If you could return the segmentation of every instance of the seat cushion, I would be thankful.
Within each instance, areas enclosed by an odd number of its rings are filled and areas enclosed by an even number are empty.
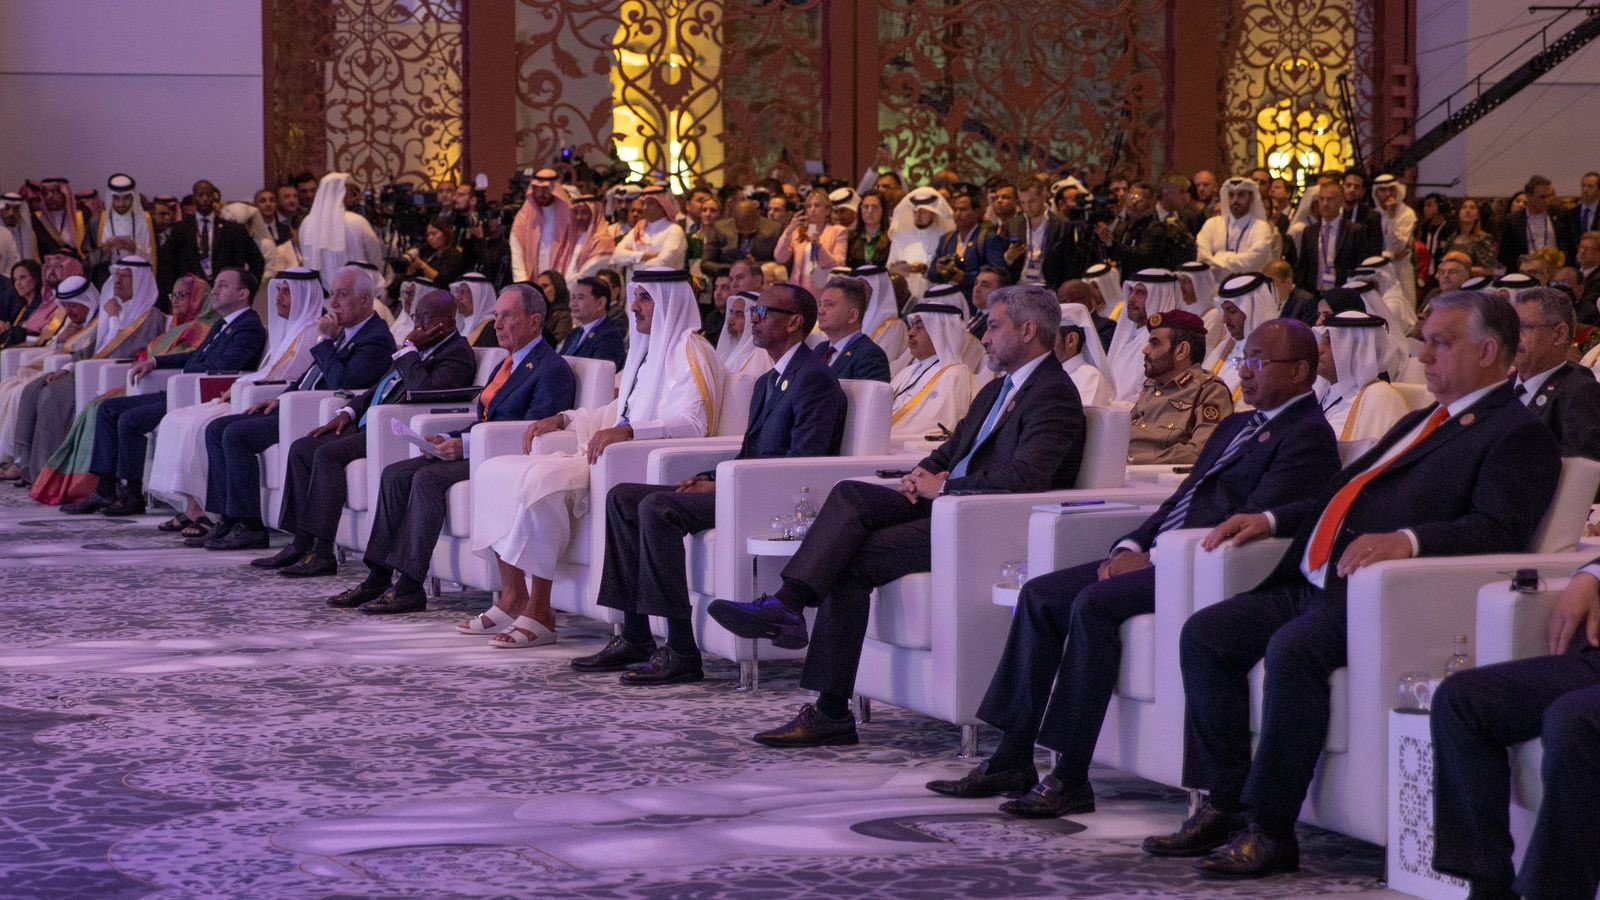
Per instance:
[[[903,577],[879,588],[870,610],[867,631],[868,638],[903,648],[922,650],[931,649],[931,599],[932,573],[918,573]]]
[[[1348,717],[1349,701],[1348,668],[1340,667],[1329,678],[1330,698],[1330,714],[1328,730],[1324,745],[1324,752],[1333,753],[1347,752],[1349,746]],[[1259,663],[1251,671],[1249,680],[1251,697],[1250,716],[1251,729],[1254,734],[1260,735],[1262,718],[1264,675],[1264,665]]]
[[[464,539],[469,537],[472,522],[470,481],[463,481],[449,487],[446,500],[447,514],[442,533],[448,535]]]
[[[370,509],[367,484],[367,459],[360,459],[351,462],[346,467],[345,472],[347,495],[346,505],[350,508],[356,510],[366,510]]]
[[[686,538],[686,572],[690,592],[707,596],[715,596],[713,570],[713,558],[717,530],[713,528]]]
[[[1125,698],[1149,702],[1154,702],[1155,618],[1154,614],[1142,614],[1125,621],[1119,629],[1123,647],[1116,691],[1117,695]]]

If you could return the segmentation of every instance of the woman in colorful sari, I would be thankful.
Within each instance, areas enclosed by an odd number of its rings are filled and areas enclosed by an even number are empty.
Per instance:
[[[117,387],[100,396],[78,413],[60,446],[51,455],[34,480],[30,493],[36,501],[52,506],[80,501],[94,491],[98,478],[88,470],[92,459],[96,417],[103,401],[126,394],[125,388]],[[172,325],[138,354],[138,359],[192,351],[202,344],[210,326],[202,312],[206,306],[210,286],[198,276],[190,275],[179,279],[171,290]]]
[[[0,480],[16,474],[26,483],[31,483],[66,436],[74,414],[76,390],[75,363],[82,359],[107,360],[133,355],[165,330],[165,316],[156,308],[158,289],[151,264],[143,257],[128,255],[113,264],[105,296],[100,297],[100,311],[92,344],[81,336],[70,350],[74,359],[63,368],[28,384],[22,393],[17,416],[15,442],[16,471],[0,472]]]
[[[205,443],[205,428],[210,422],[232,412],[232,393],[260,381],[297,381],[312,363],[311,349],[318,341],[317,323],[322,314],[325,299],[318,273],[300,266],[282,271],[268,284],[277,320],[273,343],[258,369],[237,379],[222,395],[207,402],[174,410],[163,418],[157,434],[148,492],[183,508],[182,517],[190,521],[181,527],[184,538],[201,538],[209,534],[212,524],[203,509],[209,464]],[[166,525],[180,525],[177,517]]]

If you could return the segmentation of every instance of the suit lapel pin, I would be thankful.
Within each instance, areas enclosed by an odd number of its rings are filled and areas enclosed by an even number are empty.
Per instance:
[[[1541,407],[1547,404],[1548,400],[1547,396],[1541,393],[1536,399],[1536,405],[1541,406]]]
[[[1472,425],[1476,420],[1475,414],[1469,413],[1461,417],[1460,423],[1463,427]]]
[[[523,368],[527,370],[533,370],[533,365],[532,360],[525,362]]]
[[[789,382],[786,378],[780,382],[780,391],[786,392],[789,386]]]

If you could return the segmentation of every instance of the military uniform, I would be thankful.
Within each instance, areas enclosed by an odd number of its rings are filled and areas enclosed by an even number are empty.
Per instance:
[[[1132,410],[1128,463],[1133,464],[1162,464],[1185,465],[1194,463],[1204,445],[1217,425],[1234,411],[1231,393],[1226,384],[1196,365],[1159,382],[1148,378]]]

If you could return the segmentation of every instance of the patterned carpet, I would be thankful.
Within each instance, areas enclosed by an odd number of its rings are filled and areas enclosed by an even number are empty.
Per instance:
[[[759,694],[737,691],[735,667],[713,662],[703,684],[649,690],[572,672],[566,660],[597,649],[608,633],[596,623],[563,617],[559,645],[502,653],[453,632],[448,624],[486,604],[486,594],[448,593],[425,614],[386,620],[326,608],[321,599],[355,582],[358,565],[336,578],[296,583],[242,565],[252,554],[217,554],[183,548],[153,529],[158,518],[78,520],[31,504],[19,490],[0,486],[0,558],[5,558],[4,624],[0,628],[0,895],[10,897],[385,896],[763,897],[798,894],[916,897],[1019,896],[1379,896],[1380,849],[1312,829],[1302,829],[1303,872],[1242,887],[1196,880],[1182,861],[1156,861],[1137,850],[1143,835],[1172,828],[1185,812],[1181,793],[1097,769],[1098,812],[1071,820],[1023,822],[998,815],[993,801],[951,801],[925,792],[922,782],[962,771],[956,728],[880,705],[859,747],[778,753],[749,742],[749,733],[787,719],[802,700],[796,665],[767,664]]]

